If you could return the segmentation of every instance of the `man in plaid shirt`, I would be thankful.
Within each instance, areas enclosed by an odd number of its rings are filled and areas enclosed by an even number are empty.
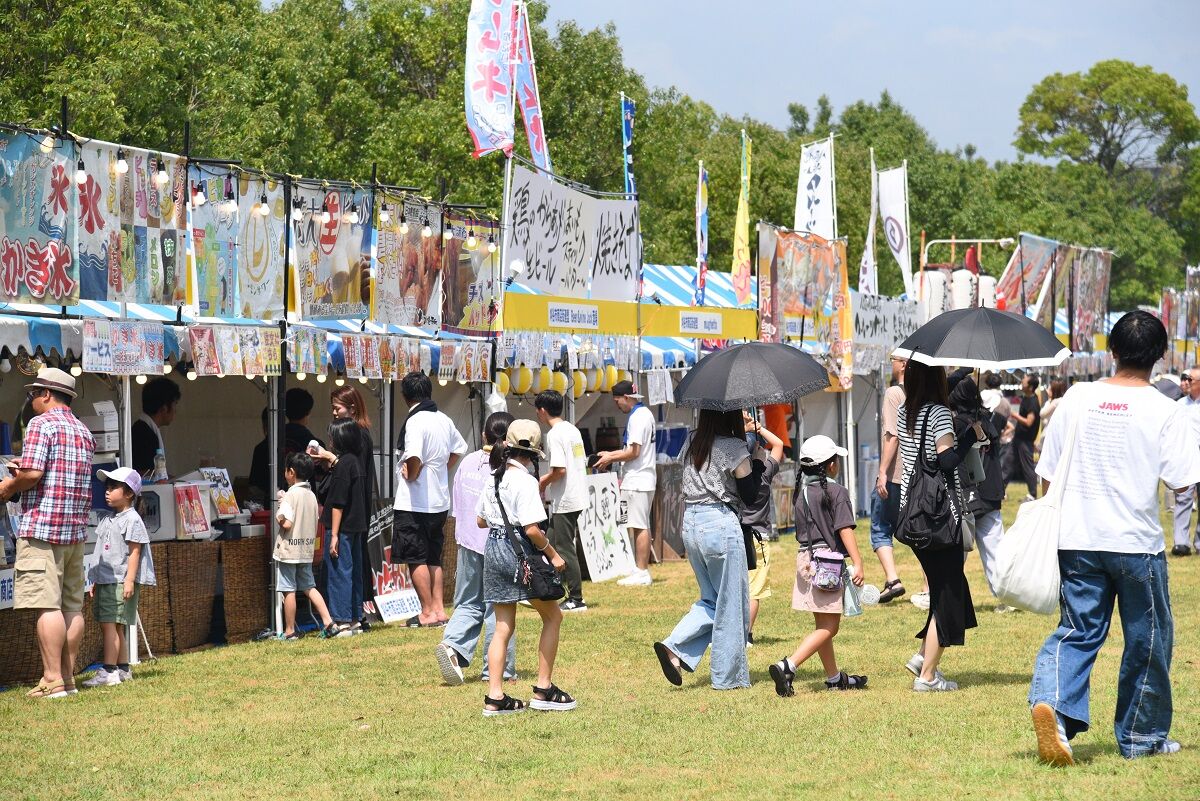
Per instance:
[[[15,475],[0,482],[0,503],[23,492],[15,566],[14,608],[39,609],[37,631],[43,663],[43,679],[28,695],[38,698],[56,698],[74,692],[74,662],[83,638],[84,546],[91,496],[91,471],[95,442],[90,432],[71,411],[70,404],[76,395],[74,378],[61,370],[43,367],[34,382],[27,385],[29,404],[36,414],[26,430],[20,461],[9,465]]]

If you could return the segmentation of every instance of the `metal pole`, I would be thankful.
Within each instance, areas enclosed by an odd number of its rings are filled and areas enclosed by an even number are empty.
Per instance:
[[[838,237],[836,195],[836,177],[833,135],[831,134],[829,138],[830,164],[831,188],[833,223],[833,237],[836,241]],[[906,209],[907,207],[907,197],[906,199]]]

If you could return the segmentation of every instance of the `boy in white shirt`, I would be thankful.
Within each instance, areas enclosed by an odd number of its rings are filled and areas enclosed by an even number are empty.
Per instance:
[[[562,418],[564,399],[558,391],[545,390],[535,398],[538,421],[549,429],[545,441],[547,447],[550,470],[540,478],[540,489],[550,506],[549,536],[555,549],[567,564],[563,579],[567,596],[559,606],[564,612],[587,611],[587,606],[583,599],[581,573],[576,545],[579,515],[587,506],[586,456],[582,437],[577,427]]]
[[[620,490],[621,498],[627,509],[627,529],[634,546],[636,569],[631,575],[617,581],[621,586],[648,586],[653,582],[648,568],[651,552],[650,521],[651,511],[656,484],[656,446],[655,442],[656,422],[653,413],[641,402],[644,397],[630,380],[614,383],[611,392],[615,403],[621,411],[629,414],[626,426],[624,447],[618,451],[599,452],[595,467],[600,470],[615,462],[623,462],[624,466]]]
[[[312,457],[303,452],[295,452],[288,455],[284,477],[290,488],[285,492],[280,491],[276,519],[278,527],[273,556],[276,562],[276,591],[283,593],[284,630],[278,639],[290,641],[300,639],[302,635],[296,631],[296,592],[303,592],[322,621],[322,638],[336,637],[342,631],[333,621],[324,600],[316,588],[312,564],[315,548],[319,513],[317,500],[308,483],[315,471]]]

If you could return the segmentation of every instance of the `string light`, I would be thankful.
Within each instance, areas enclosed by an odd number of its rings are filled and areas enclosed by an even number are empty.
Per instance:
[[[81,158],[77,163],[77,169],[74,176],[75,183],[79,186],[83,186],[86,182],[87,178],[87,172],[83,161]]]
[[[347,222],[353,225],[358,224],[359,218],[358,207],[356,203],[351,203],[348,213],[345,215]]]
[[[444,241],[448,241],[452,240],[454,236],[453,229],[449,227],[446,227],[443,232],[443,237]]]
[[[473,227],[469,233],[468,239],[466,241],[466,245],[467,249],[474,249],[477,247],[478,243]]]
[[[345,383],[344,379],[340,377],[338,377],[334,382],[336,386],[343,386]]]
[[[360,384],[364,384],[364,385],[368,383],[368,379],[366,376],[362,376],[358,379]]]
[[[327,224],[331,221],[332,217],[328,207],[328,202],[323,200],[320,218],[321,224]]]
[[[49,154],[54,149],[56,142],[55,137],[53,133],[48,133],[41,141],[39,145],[40,149],[43,154]]]
[[[129,166],[125,156],[125,152],[122,148],[118,148],[117,155],[117,160],[115,169],[118,174],[125,174],[128,172]]]
[[[160,157],[157,161],[157,167],[154,180],[160,187],[166,185],[168,182],[170,177],[163,161]]]
[[[410,230],[406,218],[406,212],[402,204],[401,209],[400,224],[399,231],[402,236],[407,236]]]
[[[300,222],[303,218],[304,209],[303,208],[303,201],[300,199],[293,199],[293,207],[291,213],[291,219],[296,222]]]
[[[427,224],[425,224],[421,232],[422,238],[430,238],[433,234],[432,228]]]
[[[260,215],[265,217],[270,215],[271,211],[266,192],[264,191],[261,196],[257,210]]]
[[[491,254],[496,252],[497,248],[493,235],[489,234],[487,244],[487,252]]]
[[[225,373],[223,372],[218,372],[217,374],[217,378],[222,379],[226,378],[225,377]]]
[[[195,381],[197,377],[197,372],[193,369],[189,369],[186,373],[186,379],[189,381]]]
[[[327,375],[324,373],[320,373],[316,375],[316,379],[318,383],[325,383],[327,380]]]
[[[231,215],[237,211],[237,203],[233,191],[229,190],[226,194],[226,198],[220,209],[227,214],[231,214]]]
[[[192,195],[193,207],[198,208],[204,205],[207,201],[206,195],[201,184],[193,184]]]
[[[296,378],[298,381],[302,381],[306,380],[307,374],[303,372],[299,372],[296,374]]]
[[[164,364],[163,371],[164,374],[170,374],[173,370],[173,366],[168,362]]]
[[[147,376],[144,374],[138,374],[135,378],[136,384],[143,385],[147,383]]]
[[[70,367],[70,372],[72,376],[77,377],[82,376],[83,370],[80,364],[76,363]]]
[[[390,220],[390,214],[386,203],[382,203],[379,215],[379,219],[382,224],[387,224]]]

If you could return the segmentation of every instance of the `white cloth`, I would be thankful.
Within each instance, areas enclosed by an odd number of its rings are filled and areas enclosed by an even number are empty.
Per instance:
[[[551,427],[545,436],[550,468],[564,468],[566,472],[563,478],[548,484],[545,493],[552,513],[566,513],[580,511],[587,507],[586,460],[584,445],[578,428],[569,422],[562,420]]]
[[[527,525],[539,523],[547,519],[545,508],[541,500],[538,482],[523,465],[510,459],[500,483],[500,498],[509,521],[515,526],[523,530]],[[493,478],[483,488],[476,506],[476,515],[483,518],[493,527],[504,527],[504,517],[497,502],[495,483]]]
[[[1198,441],[1200,441],[1200,400],[1193,400],[1189,395],[1184,395],[1175,402],[1185,411],[1193,429],[1197,435]]]
[[[139,416],[139,420],[147,425],[154,434],[158,443],[157,448],[165,453],[165,448],[160,429],[156,422],[149,416],[144,413]]]
[[[656,422],[653,413],[645,406],[637,406],[629,416],[626,428],[626,444],[637,443],[640,447],[638,456],[624,463],[623,475],[621,485],[621,489],[644,491],[653,491],[656,486],[656,454],[655,436]]]
[[[1166,398],[1153,387],[1125,387],[1106,382],[1076,384],[1066,393],[1047,429],[1036,474],[1048,481],[1053,478],[1070,427],[1077,419],[1079,427],[1061,509],[1059,550],[1075,550],[1156,554],[1164,550],[1163,533],[1159,519],[1158,487],[1160,479],[1173,489],[1200,483],[1200,442],[1184,407]]]
[[[429,513],[448,511],[451,505],[449,486],[448,461],[451,454],[466,454],[468,446],[448,416],[439,411],[424,411],[409,417],[405,427],[405,447],[396,468],[397,476],[394,510]],[[401,466],[411,457],[419,458],[422,466],[416,480],[406,480],[400,476]]]

